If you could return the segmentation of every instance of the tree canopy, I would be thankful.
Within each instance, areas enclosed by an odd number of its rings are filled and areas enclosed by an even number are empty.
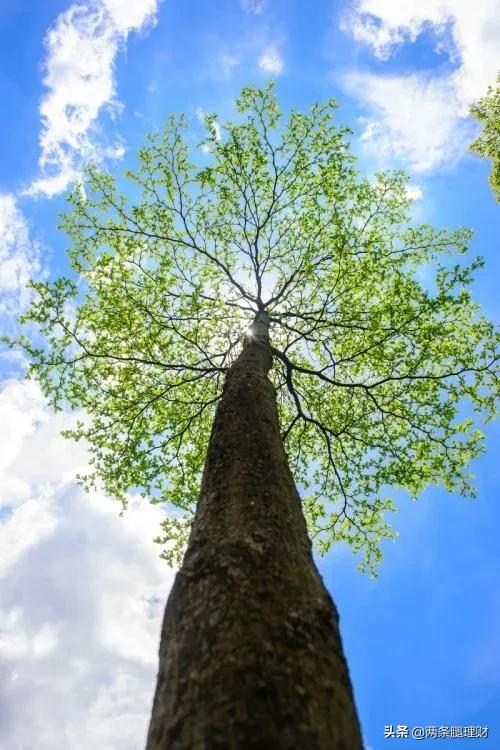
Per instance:
[[[482,131],[471,145],[471,150],[483,158],[489,158],[491,162],[491,170],[489,181],[496,200],[500,202],[500,73],[497,73],[496,87],[490,86],[485,96],[472,106],[470,112],[482,125]]]
[[[270,376],[276,389],[284,444],[301,491],[310,533],[322,552],[341,539],[362,551],[371,569],[380,557],[380,540],[392,534],[386,515],[394,507],[389,488],[403,488],[415,497],[431,483],[465,495],[474,493],[468,466],[484,447],[477,420],[493,418],[498,387],[498,334],[471,299],[470,285],[482,259],[462,260],[471,235],[467,229],[450,230],[412,223],[407,177],[399,171],[361,178],[349,145],[350,129],[333,124],[335,101],[316,104],[306,113],[292,111],[284,122],[271,84],[264,89],[244,88],[237,102],[238,118],[221,126],[214,114],[206,116],[207,138],[195,144],[186,116],[170,116],[161,134],[148,136],[136,169],[119,181],[94,167],[70,196],[71,209],[63,216],[62,226],[70,238],[71,277],[34,283],[36,298],[23,320],[32,330],[19,339],[30,359],[30,375],[38,378],[53,407],[83,409],[87,416],[68,435],[89,441],[93,471],[81,479],[88,487],[100,481],[105,491],[125,501],[127,491],[136,489],[155,502],[169,502],[175,511],[165,523],[165,538],[182,537],[193,514],[215,407],[223,389],[225,375],[257,310],[269,313],[274,362]]]

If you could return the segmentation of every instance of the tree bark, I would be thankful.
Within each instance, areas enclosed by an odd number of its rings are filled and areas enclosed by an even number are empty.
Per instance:
[[[258,313],[238,359],[231,367],[214,421],[195,518],[183,564],[178,572],[167,604],[161,635],[159,672],[146,750],[362,750],[361,734],[339,632],[337,610],[315,566],[299,497],[286,458],[279,427],[275,391],[268,377],[272,362],[266,313]]]

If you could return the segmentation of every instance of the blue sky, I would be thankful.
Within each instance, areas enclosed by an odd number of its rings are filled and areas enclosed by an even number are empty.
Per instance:
[[[31,276],[56,275],[65,269],[65,239],[57,230],[57,212],[64,207],[64,194],[89,160],[101,161],[114,171],[130,165],[146,131],[158,129],[169,112],[184,110],[198,129],[197,109],[229,115],[240,86],[275,78],[282,108],[301,107],[333,95],[341,102],[338,118],[354,128],[353,146],[363,173],[399,165],[410,171],[415,219],[450,226],[465,225],[475,230],[470,254],[483,254],[488,264],[475,283],[475,296],[490,317],[499,320],[498,210],[487,184],[488,166],[466,151],[477,126],[466,116],[471,102],[482,95],[500,67],[500,0],[370,0],[305,3],[295,0],[221,0],[217,3],[146,0],[89,0],[84,4],[59,0],[0,2],[0,329],[14,332],[16,316],[29,302],[25,284]],[[74,418],[68,414],[50,415],[35,384],[23,382],[23,361],[3,351],[0,355],[0,575],[1,748],[137,750],[143,746],[156,667],[156,649],[163,606],[172,578],[151,541],[156,534],[162,511],[135,502],[122,519],[112,501],[100,495],[84,496],[72,480],[87,459],[84,446],[70,445],[58,435]],[[387,547],[376,581],[361,575],[349,550],[338,549],[318,563],[339,608],[343,635],[367,748],[420,746],[413,739],[384,739],[384,725],[489,726],[490,739],[440,739],[454,748],[500,747],[500,610],[498,541],[500,469],[497,458],[500,429],[497,423],[488,428],[488,451],[474,466],[479,496],[472,502],[430,488],[416,504],[402,496],[395,524],[401,536]]]

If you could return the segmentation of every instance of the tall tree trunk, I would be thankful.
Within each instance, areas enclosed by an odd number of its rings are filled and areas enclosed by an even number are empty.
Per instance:
[[[258,314],[238,360],[231,366],[213,426],[195,519],[182,567],[178,572],[167,604],[161,636],[159,673],[146,750],[362,750],[362,741],[340,637],[336,609],[315,566],[300,503],[281,440],[274,389],[268,377],[272,362],[266,313]]]

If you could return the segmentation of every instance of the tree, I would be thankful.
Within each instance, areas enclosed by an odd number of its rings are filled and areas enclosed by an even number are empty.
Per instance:
[[[491,162],[491,170],[489,181],[496,200],[500,202],[500,73],[498,73],[495,87],[490,86],[486,94],[476,103],[471,107],[470,112],[482,125],[482,131],[469,147],[482,158],[489,158]]]
[[[167,605],[161,639],[159,674],[147,748],[315,748],[319,750],[361,747],[360,731],[340,638],[336,609],[314,565],[308,533],[323,553],[340,540],[349,542],[372,572],[381,557],[380,541],[393,534],[385,515],[394,508],[388,489],[405,488],[414,498],[430,483],[464,494],[474,493],[468,465],[483,449],[483,437],[476,422],[493,418],[498,390],[498,335],[471,300],[469,287],[482,259],[459,263],[454,256],[465,254],[470,232],[411,225],[406,175],[396,171],[361,180],[348,147],[348,128],[333,126],[334,101],[312,107],[307,114],[292,111],[284,127],[272,86],[264,89],[244,88],[237,103],[240,119],[221,128],[214,114],[206,117],[207,136],[199,149],[190,149],[185,116],[170,118],[161,136],[151,136],[139,155],[139,169],[126,174],[131,187],[122,195],[112,177],[91,168],[84,186],[76,187],[62,225],[72,240],[69,256],[76,277],[34,284],[37,297],[23,320],[38,331],[20,339],[31,360],[30,375],[37,377],[54,408],[83,408],[88,416],[68,435],[89,441],[94,471],[81,479],[87,487],[99,482],[126,505],[126,493],[132,490],[172,508],[160,540],[168,561],[181,555],[185,537],[190,532],[188,545]]]

